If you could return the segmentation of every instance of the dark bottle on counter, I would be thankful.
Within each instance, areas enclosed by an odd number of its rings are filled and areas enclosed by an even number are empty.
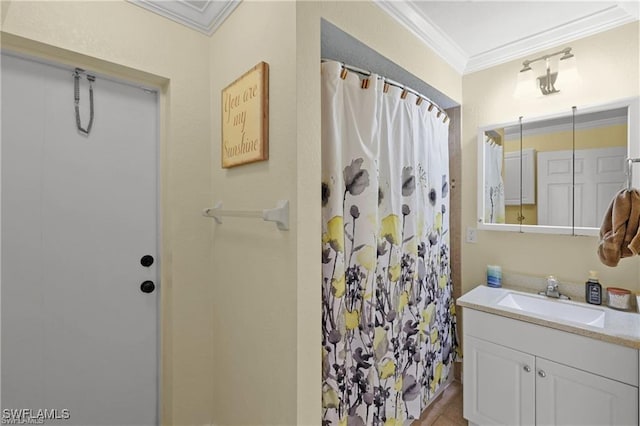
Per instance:
[[[587,303],[598,305],[602,305],[602,287],[599,282],[598,278],[597,271],[589,271],[589,278],[586,284],[586,289],[585,298]]]

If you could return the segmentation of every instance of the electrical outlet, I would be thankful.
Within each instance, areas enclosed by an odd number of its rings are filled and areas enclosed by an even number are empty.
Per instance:
[[[477,229],[472,227],[467,227],[466,232],[466,242],[469,243],[476,243],[477,241]]]

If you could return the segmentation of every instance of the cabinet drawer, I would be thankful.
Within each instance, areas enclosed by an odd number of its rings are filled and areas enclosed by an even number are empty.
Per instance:
[[[465,334],[537,356],[548,359],[586,371],[616,380],[634,386],[638,387],[638,372],[639,362],[637,350],[558,330],[471,309],[465,309],[463,317],[463,329]]]

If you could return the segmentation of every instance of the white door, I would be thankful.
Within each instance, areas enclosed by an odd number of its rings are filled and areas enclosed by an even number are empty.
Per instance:
[[[576,150],[576,164],[583,161],[584,167],[576,167],[575,179],[576,187],[576,198],[581,200],[580,206],[576,205],[575,214],[575,222],[577,227],[600,227],[605,214],[614,196],[625,186],[626,180],[625,172],[626,168],[627,147],[619,147]]]
[[[158,114],[156,93],[98,77],[94,84],[95,121],[88,137],[77,132],[73,103],[75,86],[71,70],[2,54],[1,202],[2,277],[1,320],[2,414],[6,417],[16,409],[49,410],[42,415],[55,417],[44,424],[87,425],[149,425],[158,423],[158,288],[149,293],[141,292],[141,284],[147,280],[158,286],[157,221]],[[82,126],[88,126],[89,99],[86,76],[82,76],[81,94]],[[150,265],[140,260],[146,255],[155,259]]]
[[[551,151],[538,153],[538,225],[571,226],[573,213],[575,212],[575,227],[600,227],[605,213],[615,194],[623,187],[626,180],[625,171],[626,147],[575,150],[575,175],[573,169],[573,151]],[[575,207],[573,203],[573,182],[575,176]]]
[[[514,426],[535,424],[535,357],[527,354],[465,335],[463,403],[464,416],[468,421],[481,425],[507,425]]]
[[[562,151],[538,152],[537,157],[537,168],[538,206],[537,211],[538,225],[563,226],[572,226],[573,202],[573,153],[570,149]],[[578,168],[582,164],[577,164]]]
[[[538,425],[568,425],[596,426],[617,425],[638,425],[638,388],[609,379],[543,359],[537,357],[536,406],[536,417]]]

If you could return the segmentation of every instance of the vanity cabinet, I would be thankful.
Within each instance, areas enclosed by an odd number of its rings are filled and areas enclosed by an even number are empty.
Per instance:
[[[464,384],[463,389],[464,395],[464,417],[470,421],[482,425],[498,424],[503,425],[535,425],[535,372],[535,357],[528,354],[499,345],[465,335],[464,344]]]
[[[536,362],[536,423],[542,425],[638,425],[638,388],[564,365],[537,357]]]
[[[638,351],[570,333],[470,309],[464,309],[464,416],[471,424],[486,425],[638,425]]]

